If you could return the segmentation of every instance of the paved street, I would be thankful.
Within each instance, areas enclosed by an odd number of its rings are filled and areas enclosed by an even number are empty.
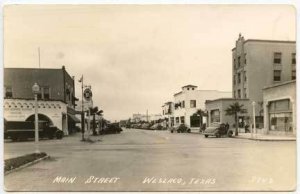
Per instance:
[[[125,129],[121,134],[100,136],[94,138],[101,140],[94,143],[88,143],[80,142],[80,133],[60,140],[45,140],[41,142],[41,151],[47,152],[52,158],[5,176],[5,188],[10,191],[204,191],[271,190],[291,190],[295,188],[296,174],[296,142],[268,142],[229,138],[205,138],[199,134],[179,134],[166,131],[153,131],[130,129]],[[20,142],[14,143],[6,142],[4,146],[5,150],[5,158],[13,157],[24,153],[31,153],[34,149],[33,142]],[[72,178],[77,177],[72,184],[72,180],[63,182],[62,177]]]

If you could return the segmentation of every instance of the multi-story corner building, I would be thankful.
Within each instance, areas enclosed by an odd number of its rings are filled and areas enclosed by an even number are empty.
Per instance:
[[[264,87],[296,79],[296,42],[294,41],[262,40],[252,39],[245,40],[240,34],[235,46],[232,50],[232,70],[233,82],[232,87],[233,97],[239,99],[247,98],[251,101],[257,102],[258,106],[262,106],[263,98],[263,89]],[[263,107],[256,107],[257,115],[262,114],[258,111]]]
[[[69,134],[75,126],[75,122],[80,122],[75,116],[75,100],[76,102],[74,80],[67,72],[64,66],[60,69],[13,68],[4,68],[4,118],[8,121],[19,121],[34,120],[34,95],[32,91],[32,87],[36,82],[40,87],[40,91],[38,94],[38,111],[40,120],[44,120],[55,126],[64,132],[65,136]]]
[[[179,93],[174,94],[174,118],[173,116],[174,121],[172,121],[172,117],[170,122],[174,122],[175,127],[181,124],[185,124],[185,125],[193,130],[199,130],[200,122],[200,116],[196,114],[197,110],[201,109],[201,110],[205,111],[205,101],[208,100],[214,100],[212,99],[231,97],[232,93],[230,92],[226,92],[214,90],[197,90],[197,86],[191,85],[187,85],[182,87],[182,91],[178,92]],[[201,119],[203,123],[206,123],[206,117],[205,117]]]
[[[174,103],[170,101],[168,102],[166,102],[162,107],[162,115],[164,119],[165,117],[166,121],[166,127],[172,126],[170,127],[174,126],[174,115],[173,117],[174,109]]]

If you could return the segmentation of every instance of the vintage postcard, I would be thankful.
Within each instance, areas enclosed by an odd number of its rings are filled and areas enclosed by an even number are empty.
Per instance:
[[[295,191],[297,183],[296,152],[296,9],[291,5],[263,5],[145,4],[105,4],[81,5],[10,4],[3,6],[4,55],[3,107],[4,191],[132,191]]]

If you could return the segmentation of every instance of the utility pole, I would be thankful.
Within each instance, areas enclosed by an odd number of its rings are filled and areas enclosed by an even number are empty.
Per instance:
[[[83,74],[81,78],[79,81],[80,82],[81,82],[82,95],[81,100],[81,129],[82,137],[82,141],[84,141],[84,137],[85,125],[85,116],[84,109],[83,94],[84,96],[83,91],[84,86],[83,83]]]
[[[148,124],[148,108],[146,111],[146,118]]]

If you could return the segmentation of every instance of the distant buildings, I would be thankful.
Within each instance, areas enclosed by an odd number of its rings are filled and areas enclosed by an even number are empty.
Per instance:
[[[160,119],[164,119],[163,118],[161,114],[141,114],[137,113],[139,114],[133,114],[131,120],[131,122],[135,123],[142,122],[149,122],[156,121]]]
[[[75,100],[76,102],[74,80],[68,73],[64,66],[60,69],[48,69],[26,68],[4,68],[4,119],[7,121],[27,121],[31,120],[34,121],[34,96],[32,91],[32,87],[36,82],[40,87],[40,92],[38,95],[39,120],[43,120],[48,122],[64,132],[66,136],[75,129],[75,124],[80,121],[75,116]]]

